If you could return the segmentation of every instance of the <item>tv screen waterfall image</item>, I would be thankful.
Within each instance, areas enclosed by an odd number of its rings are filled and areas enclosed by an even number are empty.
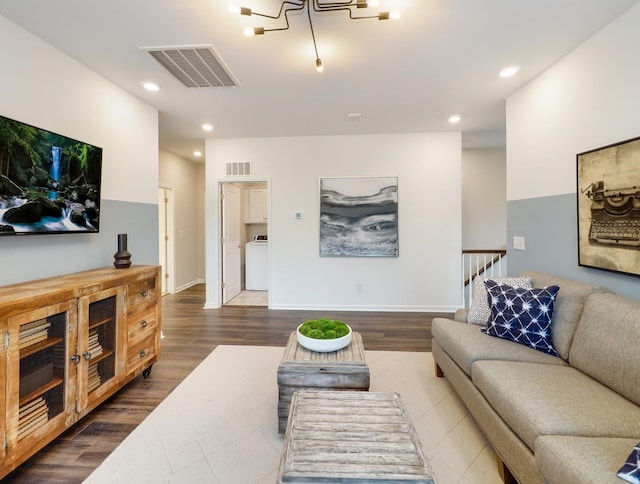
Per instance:
[[[94,233],[99,231],[102,149],[98,147],[14,120],[0,116],[0,235],[21,235],[51,233]]]
[[[398,202],[397,198],[398,186],[397,177],[357,177],[352,178],[320,178],[320,256],[398,256]]]

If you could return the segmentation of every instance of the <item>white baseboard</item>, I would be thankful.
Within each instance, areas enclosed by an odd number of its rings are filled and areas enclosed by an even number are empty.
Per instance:
[[[205,283],[205,279],[198,279],[187,283],[175,288],[175,293],[179,293],[180,292],[196,285]]]
[[[284,304],[271,304],[268,308],[276,310],[312,310],[335,311],[390,312],[401,312],[454,313],[460,306],[373,306],[369,305],[365,306],[338,306],[306,305]]]

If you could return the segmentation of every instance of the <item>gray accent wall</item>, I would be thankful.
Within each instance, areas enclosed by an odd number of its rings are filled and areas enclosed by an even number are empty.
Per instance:
[[[593,284],[604,286],[621,295],[640,300],[640,278],[608,271],[578,266],[576,193],[553,196],[518,200],[507,202],[508,273],[514,276],[525,270],[541,271]],[[513,249],[513,236],[525,237],[525,250],[521,251]]]
[[[132,264],[158,264],[158,204],[149,204],[107,200],[102,199],[101,204],[101,225],[99,234],[72,234],[13,236],[0,237],[0,286],[112,265],[114,254],[117,250],[117,233],[128,233],[128,250],[132,253]]]

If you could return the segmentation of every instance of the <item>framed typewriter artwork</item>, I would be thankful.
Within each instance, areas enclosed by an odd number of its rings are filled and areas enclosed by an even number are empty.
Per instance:
[[[589,267],[640,276],[640,137],[581,153],[577,155],[577,198],[578,232],[578,261],[580,266]]]

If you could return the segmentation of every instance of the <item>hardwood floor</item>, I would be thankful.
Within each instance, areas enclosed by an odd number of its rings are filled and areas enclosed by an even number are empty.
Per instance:
[[[139,377],[4,479],[3,482],[81,483],[157,405],[218,345],[284,346],[291,331],[303,320],[323,317],[346,320],[354,331],[361,333],[365,348],[369,350],[410,351],[431,351],[431,319],[444,314],[392,312],[347,312],[270,310],[265,307],[227,306],[216,310],[204,309],[205,285],[198,285],[177,294],[162,297],[162,326],[164,334],[160,359],[154,366],[150,378]]]

